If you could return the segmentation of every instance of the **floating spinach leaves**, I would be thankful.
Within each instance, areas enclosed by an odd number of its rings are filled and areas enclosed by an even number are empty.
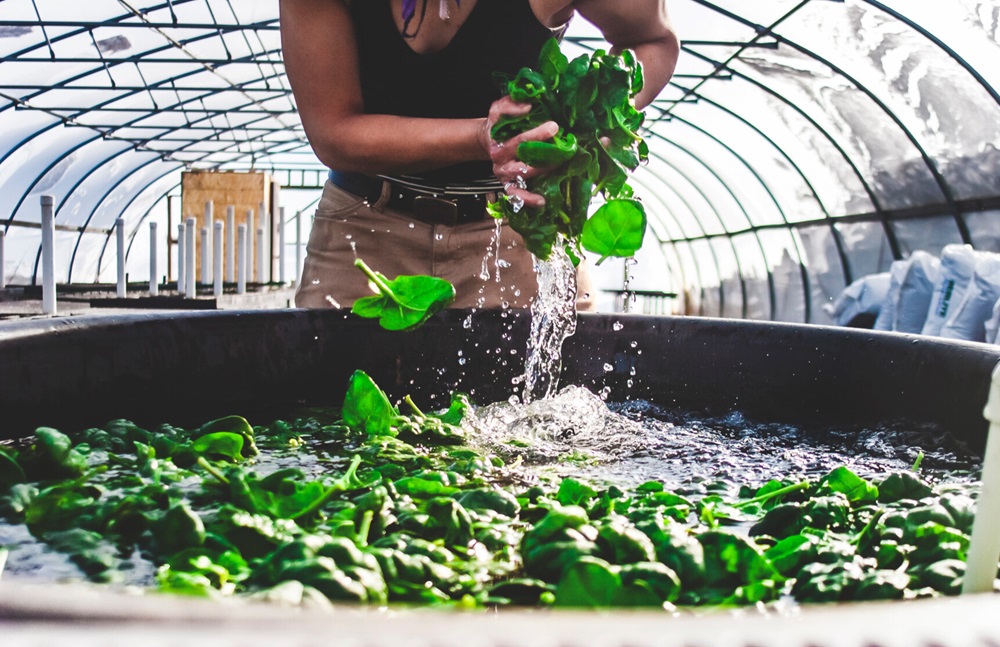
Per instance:
[[[391,421],[396,412],[395,408],[391,405],[386,395],[364,371],[355,371],[350,379],[343,407],[343,421],[349,428],[358,433],[374,436],[380,436],[391,435]]]
[[[543,208],[522,208],[505,195],[490,207],[492,216],[506,219],[521,236],[530,252],[543,261],[549,258],[553,247],[565,241],[573,258],[579,258],[579,247],[600,255],[602,260],[610,256],[631,257],[641,247],[647,221],[641,203],[634,199],[626,176],[648,157],[648,147],[638,133],[645,116],[635,108],[634,98],[643,87],[641,66],[629,50],[617,56],[601,50],[570,60],[560,51],[558,40],[552,39],[542,49],[537,70],[525,68],[507,83],[507,92],[514,101],[529,103],[533,108],[527,115],[502,117],[494,126],[490,135],[500,143],[551,120],[561,127],[551,142],[522,142],[518,147],[518,159],[529,165],[545,169],[546,173],[527,182],[528,189],[546,198]],[[607,202],[588,220],[589,205],[598,194]]]
[[[698,494],[673,492],[663,483],[651,480],[626,489],[565,475],[526,473],[485,450],[465,445],[461,423],[472,404],[457,393],[445,411],[423,412],[409,396],[397,407],[367,373],[352,374],[343,406],[257,427],[234,415],[188,429],[164,425],[149,431],[125,420],[67,434],[49,428],[0,450],[0,513],[7,523],[21,524],[39,541],[65,556],[91,581],[129,583],[130,573],[156,573],[155,587],[164,592],[210,597],[233,595],[297,603],[412,604],[462,608],[525,605],[585,608],[764,605],[788,597],[803,603],[931,597],[959,593],[975,502],[965,484],[935,485],[908,470],[870,481],[842,466],[820,476],[775,478],[757,487],[711,482]]]
[[[394,331],[407,331],[417,328],[438,312],[450,305],[455,298],[454,286],[449,282],[440,278],[420,275],[414,276],[403,275],[391,280],[368,267],[362,259],[356,259],[355,264],[368,278],[379,294],[360,298],[353,304],[352,313],[365,318],[377,319],[383,328]]]

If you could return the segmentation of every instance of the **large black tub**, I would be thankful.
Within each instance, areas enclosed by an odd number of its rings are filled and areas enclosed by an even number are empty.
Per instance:
[[[0,325],[0,437],[17,437],[40,425],[98,425],[120,416],[144,422],[198,422],[216,414],[278,415],[299,404],[340,404],[350,373],[363,369],[391,394],[442,400],[454,388],[471,392],[479,404],[508,398],[512,392],[511,380],[523,372],[529,317],[512,314],[447,312],[412,333],[387,332],[370,322],[332,311],[285,310],[245,312],[96,316],[27,320]],[[596,391],[610,386],[612,400],[646,399],[660,405],[718,413],[738,409],[755,418],[796,423],[861,423],[903,418],[935,423],[976,447],[982,445],[986,428],[982,413],[992,369],[1000,359],[1000,347],[849,329],[712,319],[608,315],[580,315],[578,331],[564,344],[562,384],[582,384]]]
[[[362,368],[395,398],[406,394],[440,403],[456,387],[482,404],[510,397],[511,379],[522,373],[529,320],[515,313],[475,313],[448,312],[412,333],[389,333],[368,322],[335,312],[287,310],[214,313],[155,313],[25,320],[0,325],[0,438],[20,438],[38,426],[79,427],[124,417],[143,423],[192,423],[223,415],[279,416],[303,404],[340,404],[350,373]],[[562,383],[610,390],[610,400],[645,399],[663,406],[716,414],[737,410],[757,419],[804,424],[857,424],[904,419],[937,425],[976,450],[984,446],[987,425],[982,416],[992,370],[1000,360],[1000,347],[860,330],[709,319],[582,314],[578,332],[565,343]],[[79,628],[51,620],[86,619],[97,644],[175,644],[229,636],[228,644],[306,644],[334,626],[345,644],[410,645],[768,644],[778,634],[785,644],[997,644],[1000,640],[1000,601],[994,596],[888,605],[859,605],[803,611],[790,618],[667,617],[662,614],[551,614],[450,615],[433,612],[371,616],[380,612],[344,611],[332,624],[328,616],[96,593],[54,586],[35,588],[0,583],[0,636],[51,637],[53,645]]]

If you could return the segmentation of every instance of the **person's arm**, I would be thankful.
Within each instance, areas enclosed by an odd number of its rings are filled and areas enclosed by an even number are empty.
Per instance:
[[[538,6],[537,12],[546,24],[553,27],[566,23],[575,11],[598,28],[604,37],[612,46],[612,51],[618,53],[626,49],[632,49],[643,66],[645,86],[636,99],[637,108],[642,109],[649,105],[666,85],[674,72],[680,51],[679,40],[668,17],[665,0],[569,0],[533,0]]]
[[[280,0],[280,29],[285,66],[306,135],[316,155],[326,166],[342,171],[369,173],[411,172],[441,167],[466,161],[490,159],[482,134],[486,124],[485,119],[426,119],[366,114],[360,87],[357,49],[348,5],[345,0]]]

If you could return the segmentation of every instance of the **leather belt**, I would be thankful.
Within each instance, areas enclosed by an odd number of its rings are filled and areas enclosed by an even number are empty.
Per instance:
[[[487,218],[487,205],[496,199],[496,193],[449,193],[446,189],[439,193],[428,190],[419,190],[388,179],[355,173],[348,173],[331,171],[330,176],[331,182],[347,192],[364,198],[371,204],[375,204],[381,198],[385,185],[389,184],[389,197],[386,207],[409,213],[416,219],[429,224],[452,226],[481,221]]]

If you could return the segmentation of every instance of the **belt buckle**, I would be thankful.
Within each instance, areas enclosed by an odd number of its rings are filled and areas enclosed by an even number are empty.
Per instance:
[[[413,211],[415,216],[422,220],[449,226],[455,226],[458,222],[458,204],[454,201],[438,197],[421,195],[414,198],[413,205]]]

